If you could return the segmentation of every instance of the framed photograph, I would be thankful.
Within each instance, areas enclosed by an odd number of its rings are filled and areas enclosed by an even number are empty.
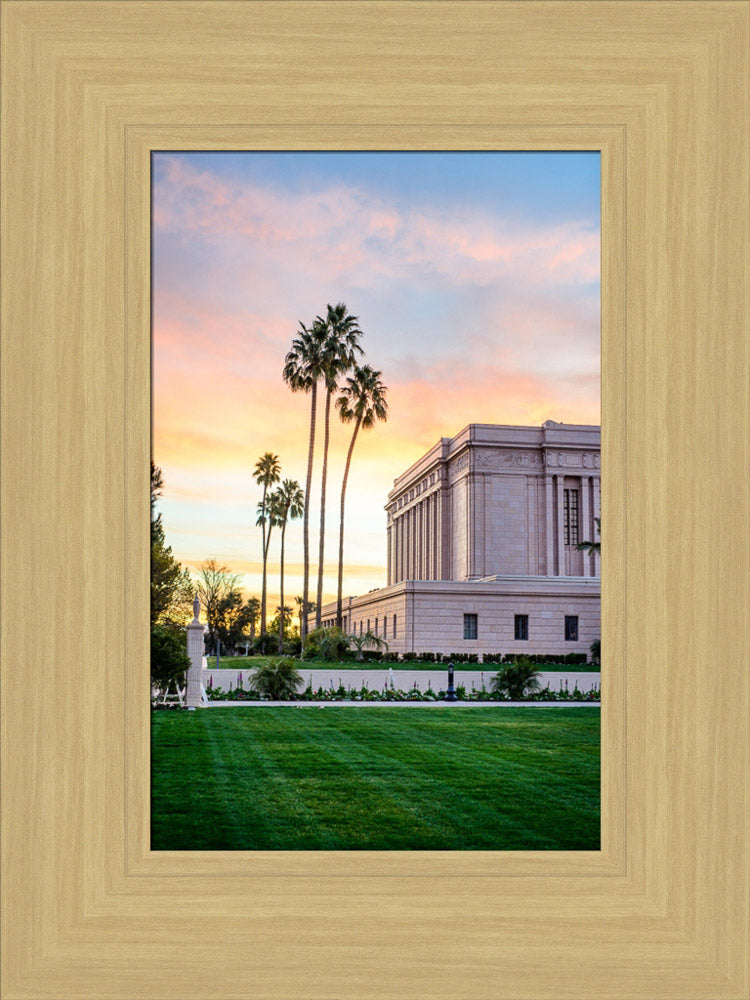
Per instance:
[[[748,876],[749,515],[747,492],[749,241],[748,222],[750,5],[745,2],[498,3],[290,2],[41,3],[7,0],[2,5],[3,69],[2,507],[2,1000],[289,997],[638,998],[737,1000],[750,995]],[[601,841],[597,851],[151,850],[149,662],[149,515],[152,154],[188,151],[594,151],[601,160],[601,262],[603,663]]]
[[[151,848],[157,850],[600,850],[600,774],[600,154],[596,151],[381,151],[157,152],[152,153],[152,316],[151,675],[152,679]]]

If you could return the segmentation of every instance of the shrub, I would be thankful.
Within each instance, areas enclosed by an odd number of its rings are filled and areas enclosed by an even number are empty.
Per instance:
[[[278,636],[267,632],[257,637],[252,644],[252,652],[257,655],[263,655],[276,652],[278,649]]]
[[[431,663],[435,662],[435,653],[431,652],[423,652],[418,655],[419,662]]]
[[[404,652],[401,659],[405,662],[415,662],[418,658],[418,654],[415,652]]]
[[[503,666],[491,680],[490,685],[492,692],[503,695],[507,695],[513,700],[520,700],[526,695],[539,690],[539,674],[529,657],[521,656],[513,662]]]
[[[284,640],[283,649],[286,656],[296,657],[300,656],[302,644],[300,636],[294,636]]]
[[[363,650],[362,653],[364,661],[378,661],[382,660],[383,656],[383,652],[380,650]]]
[[[337,662],[341,660],[343,655],[349,650],[349,639],[343,631],[336,626],[326,628],[322,627],[313,630],[308,634],[305,644],[304,659],[319,659]]]
[[[184,630],[178,628],[159,625],[151,625],[151,681],[154,686],[164,690],[174,683],[184,687],[185,681],[185,674],[191,665],[186,650],[186,635]]]
[[[591,659],[592,664],[599,665],[600,663],[600,645],[601,647],[600,638],[591,643],[590,647]]]
[[[295,696],[303,680],[297,669],[295,661],[289,658],[273,659],[258,666],[254,671],[251,678],[251,685],[260,695],[264,695],[272,700],[289,700]]]

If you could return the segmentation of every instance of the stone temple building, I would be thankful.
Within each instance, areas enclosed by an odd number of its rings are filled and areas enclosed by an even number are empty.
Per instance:
[[[600,636],[600,555],[577,551],[577,543],[598,539],[594,519],[600,517],[600,427],[547,422],[540,427],[471,424],[452,438],[443,438],[395,481],[387,501],[387,586],[344,601],[344,631],[359,634],[370,630],[386,640],[391,651],[553,654],[588,652],[591,643]],[[323,625],[335,625],[336,603],[323,607]]]

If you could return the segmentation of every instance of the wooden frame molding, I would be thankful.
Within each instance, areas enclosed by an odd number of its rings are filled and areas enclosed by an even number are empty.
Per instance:
[[[451,997],[455,1000],[694,1000],[750,998],[748,887],[750,879],[750,506],[748,499],[750,360],[750,135],[750,5],[747,1],[497,2],[114,0],[110,2],[2,0],[2,627],[2,1000],[203,1000]],[[152,149],[198,149],[598,149],[602,155],[603,620],[604,656],[602,846],[601,852],[149,852],[148,471],[150,423],[149,172]]]

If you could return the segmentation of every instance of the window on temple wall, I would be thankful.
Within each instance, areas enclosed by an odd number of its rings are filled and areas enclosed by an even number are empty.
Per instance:
[[[477,639],[478,629],[478,618],[477,614],[463,614],[464,622],[463,639]]]
[[[370,632],[370,619],[368,619],[367,622],[367,632]]]
[[[579,505],[578,501],[579,491],[576,489],[564,489],[564,537],[565,545],[577,545],[579,542],[579,524],[578,515]]]
[[[397,617],[394,613],[393,618],[393,632],[392,637],[395,639],[397,635]]]
[[[515,615],[514,624],[514,638],[519,641],[528,640],[528,615]]]
[[[565,616],[565,641],[569,641],[578,642],[578,616]]]

